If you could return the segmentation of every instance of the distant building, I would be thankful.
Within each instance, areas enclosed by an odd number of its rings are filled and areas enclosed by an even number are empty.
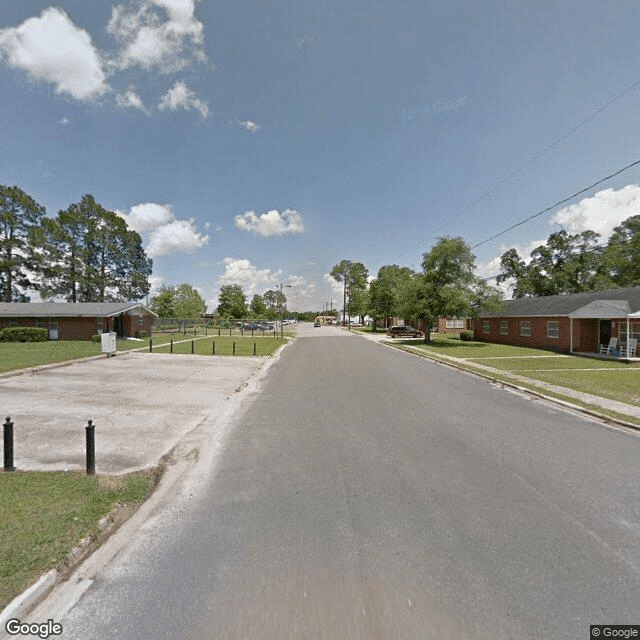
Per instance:
[[[14,326],[47,328],[50,340],[90,340],[93,335],[105,332],[116,332],[119,337],[135,337],[142,332],[151,335],[156,314],[139,303],[0,303],[0,329]]]

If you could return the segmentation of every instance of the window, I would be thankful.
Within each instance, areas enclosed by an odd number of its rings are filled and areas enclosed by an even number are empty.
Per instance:
[[[490,321],[487,320],[483,320],[483,333],[485,334],[489,334],[490,332]]]
[[[138,323],[140,326],[144,325],[144,317],[143,315],[139,315],[138,318]]]
[[[520,335],[523,336],[531,336],[531,322],[529,321],[521,321],[520,326],[520,331],[521,329]]]
[[[503,335],[508,335],[508,321],[506,320],[501,320],[500,323],[500,334]]]
[[[98,334],[102,334],[104,329],[103,320],[103,318],[98,318],[97,321],[97,332]]]
[[[559,321],[547,321],[547,337],[557,339],[560,337],[560,332]]]
[[[464,328],[464,321],[463,319],[449,318],[447,319],[446,320],[446,328],[449,329],[460,328]]]

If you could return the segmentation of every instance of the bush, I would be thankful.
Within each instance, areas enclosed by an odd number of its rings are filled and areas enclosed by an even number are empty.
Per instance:
[[[145,339],[149,337],[148,333],[145,331],[138,331],[136,335],[137,338],[141,339]]]
[[[460,333],[460,339],[463,341],[472,341],[474,338],[474,332],[471,330],[465,330]]]
[[[0,342],[41,342],[48,341],[48,332],[46,328],[24,327],[10,327],[0,331]]]
[[[91,341],[95,343],[100,343],[101,341],[101,336],[100,334],[96,334],[91,337]]]

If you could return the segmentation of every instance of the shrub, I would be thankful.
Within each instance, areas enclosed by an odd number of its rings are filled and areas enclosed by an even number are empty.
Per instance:
[[[96,334],[91,337],[91,341],[95,343],[100,343],[101,341],[101,336],[100,334]]]
[[[48,341],[48,332],[46,328],[24,327],[10,327],[0,331],[0,342],[41,342]]]
[[[136,335],[136,337],[141,339],[145,339],[149,337],[148,333],[145,331],[138,331]]]
[[[474,338],[474,332],[471,330],[465,330],[460,333],[460,339],[463,341],[472,341]]]

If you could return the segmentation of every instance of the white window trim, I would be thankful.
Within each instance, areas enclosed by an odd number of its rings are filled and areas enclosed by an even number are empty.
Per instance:
[[[501,320],[500,323],[500,335],[509,335],[509,321],[507,320]],[[502,329],[504,328],[505,330]]]
[[[558,321],[547,321],[547,338],[555,339],[559,339],[560,337],[560,322]],[[553,324],[557,325],[557,335],[552,335],[550,332],[550,325]]]
[[[530,337],[531,335],[531,321],[521,321],[520,324],[520,335],[524,337]],[[527,332],[525,332],[525,326],[526,324],[526,328]]]

